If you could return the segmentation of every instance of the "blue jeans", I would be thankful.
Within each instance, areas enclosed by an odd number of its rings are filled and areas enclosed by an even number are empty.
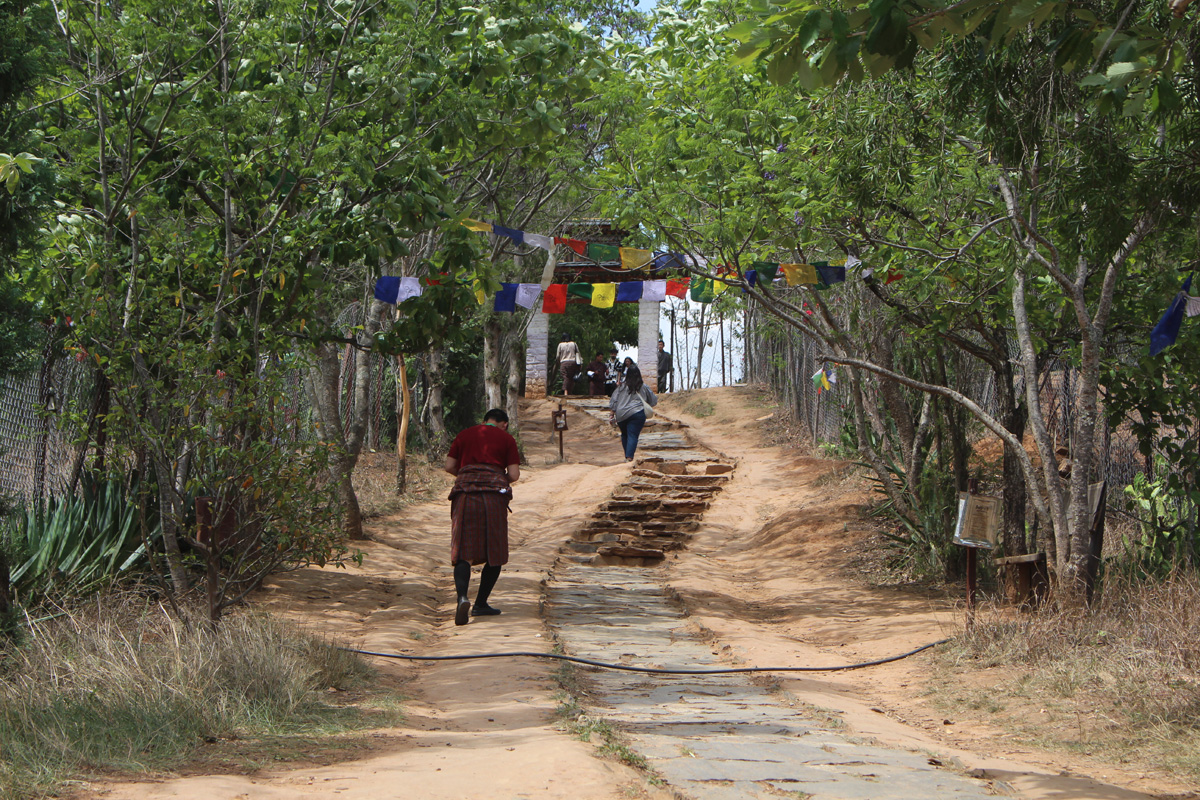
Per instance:
[[[631,460],[634,456],[637,447],[640,434],[646,423],[646,417],[644,411],[639,411],[628,418],[618,423],[621,436],[621,441],[626,459]]]

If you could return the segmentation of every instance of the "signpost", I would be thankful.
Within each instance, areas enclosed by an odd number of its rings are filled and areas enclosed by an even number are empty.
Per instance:
[[[564,455],[563,432],[569,429],[566,418],[566,412],[563,408],[561,401],[557,411],[552,411],[553,427],[558,433],[559,445],[560,462],[565,460]]]
[[[967,629],[973,625],[974,618],[977,575],[977,550],[982,549],[994,549],[998,535],[1000,512],[1000,498],[974,494],[978,483],[973,478],[969,483],[967,492],[960,493],[957,519],[953,543],[967,548],[966,578],[967,588]]]

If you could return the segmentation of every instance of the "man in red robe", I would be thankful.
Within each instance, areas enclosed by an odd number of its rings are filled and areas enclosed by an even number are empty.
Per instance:
[[[455,625],[465,625],[469,616],[490,616],[502,613],[487,602],[504,564],[508,562],[508,513],[512,494],[511,485],[520,478],[520,456],[515,439],[507,431],[509,419],[505,411],[493,408],[486,413],[483,423],[464,430],[456,437],[445,460],[445,470],[457,478],[448,499],[451,503],[451,558],[457,595]],[[483,565],[479,589],[473,608],[468,597],[471,565]]]

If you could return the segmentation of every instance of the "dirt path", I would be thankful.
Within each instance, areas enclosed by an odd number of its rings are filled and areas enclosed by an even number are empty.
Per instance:
[[[747,389],[712,390],[702,419],[689,415],[697,396],[668,398],[662,408],[692,425],[692,435],[737,463],[735,476],[714,501],[686,549],[672,553],[659,571],[689,616],[689,624],[726,665],[837,664],[892,655],[952,634],[957,623],[952,604],[923,595],[869,588],[854,577],[856,536],[846,531],[862,495],[836,479],[838,465],[759,445],[759,419],[768,413]],[[512,521],[513,558],[493,595],[504,614],[455,629],[451,619],[452,583],[447,558],[448,507],[443,499],[410,506],[403,513],[371,524],[371,541],[354,543],[367,553],[362,568],[306,570],[278,578],[259,598],[259,604],[368,650],[429,654],[551,649],[543,617],[544,580],[563,558],[559,549],[630,474],[610,430],[580,413],[570,415],[566,464],[557,464],[557,441],[549,431],[549,402],[529,406],[522,440],[530,463],[516,488]],[[672,797],[671,792],[556,728],[554,666],[528,660],[486,660],[423,666],[389,660],[379,664],[384,680],[403,687],[406,719],[401,727],[373,733],[372,750],[353,761],[261,771],[248,775],[205,775],[93,787],[93,795],[114,798],[241,798],[313,796],[436,798],[514,797],[579,798]],[[1026,798],[1133,798],[1149,796],[1131,791],[1183,791],[1159,779],[1011,747],[985,724],[943,719],[930,709],[922,689],[929,662],[920,656],[880,668],[801,679],[781,678],[778,687],[797,700],[827,709],[841,719],[847,732],[892,747],[930,753]],[[1100,776],[1128,790],[1078,775]]]

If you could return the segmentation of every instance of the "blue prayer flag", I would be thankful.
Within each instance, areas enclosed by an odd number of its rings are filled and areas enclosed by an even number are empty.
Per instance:
[[[683,256],[679,254],[670,252],[656,253],[651,261],[651,269],[655,270],[672,269],[683,269],[685,266]]]
[[[820,283],[827,285],[845,281],[846,270],[844,266],[830,266],[826,264],[814,264],[820,279]]]
[[[516,297],[519,284],[515,283],[502,283],[501,288],[495,297],[493,310],[497,312],[514,312],[516,304]]]
[[[643,281],[629,281],[617,283],[615,302],[634,302],[641,299],[643,292]]]
[[[518,244],[524,244],[524,232],[519,230],[508,228],[493,224],[492,229],[494,234],[508,237]]]
[[[374,297],[379,301],[392,304],[396,304],[400,286],[400,277],[385,276],[378,279],[374,290]]]
[[[1176,341],[1185,312],[1186,300],[1193,276],[1189,275],[1183,284],[1180,291],[1173,300],[1152,331],[1150,337],[1150,355],[1155,356]]]

